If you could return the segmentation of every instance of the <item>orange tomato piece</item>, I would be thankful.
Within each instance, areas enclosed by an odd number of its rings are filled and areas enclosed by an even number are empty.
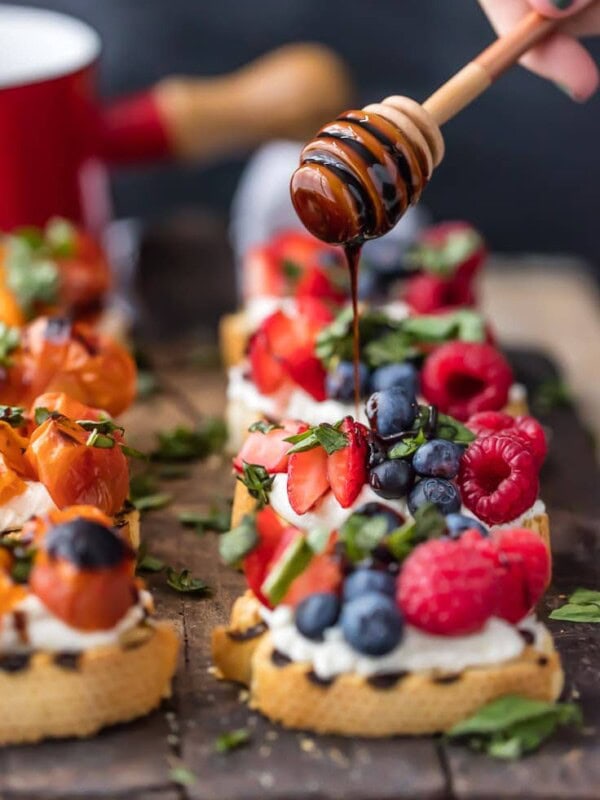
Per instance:
[[[26,453],[26,457],[39,480],[44,484],[56,505],[60,508],[73,505],[90,505],[96,507],[109,516],[113,516],[122,508],[129,491],[129,470],[127,460],[117,443],[109,449],[86,445],[90,434],[74,421],[62,417],[58,419],[49,418],[33,432]]]
[[[121,564],[113,568],[99,569],[80,569],[65,559],[54,559],[42,550],[37,557],[30,575],[29,583],[31,591],[38,596],[48,609],[67,624],[79,630],[87,631],[111,629],[137,600],[137,587],[132,572],[132,561],[128,558]]]

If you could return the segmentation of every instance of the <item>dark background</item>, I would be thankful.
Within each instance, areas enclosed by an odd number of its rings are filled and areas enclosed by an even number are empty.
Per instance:
[[[344,56],[353,71],[362,102],[373,102],[391,93],[407,94],[421,100],[492,39],[491,29],[476,0],[204,0],[49,0],[19,4],[49,7],[74,14],[91,23],[103,36],[105,50],[101,73],[102,91],[108,96],[141,88],[170,73],[211,75],[230,70],[282,43],[298,40],[317,40],[329,44]],[[588,257],[599,270],[600,142],[600,97],[584,105],[575,104],[555,87],[520,69],[514,69],[473,106],[444,128],[448,154],[424,197],[435,218],[467,218],[481,228],[495,249],[505,251],[574,252]],[[204,205],[226,212],[242,165],[242,159],[204,168],[164,166],[114,175],[116,213],[156,219],[184,207]],[[600,57],[600,41],[591,44],[596,57]]]

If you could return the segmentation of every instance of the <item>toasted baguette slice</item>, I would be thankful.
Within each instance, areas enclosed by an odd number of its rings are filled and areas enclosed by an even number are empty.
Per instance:
[[[245,355],[249,335],[247,315],[243,309],[239,311],[223,315],[220,320],[219,325],[219,347],[222,361],[224,366],[228,368],[236,365],[242,361]]]
[[[561,692],[564,679],[558,656],[548,633],[543,652],[527,645],[520,657],[491,667],[469,668],[456,675],[442,674],[434,671],[413,673],[373,684],[359,674],[344,674],[329,682],[316,681],[309,664],[273,660],[273,644],[268,630],[261,630],[258,601],[248,592],[237,600],[232,611],[230,627],[213,630],[213,657],[218,676],[250,686],[250,705],[286,727],[305,729],[320,733],[376,737],[396,735],[417,735],[445,731],[487,703],[504,695],[515,694],[542,700],[555,700]]]
[[[239,481],[236,481],[231,515],[231,528],[237,527],[245,515],[253,512],[256,507],[256,502],[248,492],[246,486]],[[527,518],[522,524],[522,527],[528,528],[538,533],[543,540],[551,552],[550,526],[549,519],[547,512]]]
[[[549,635],[544,654],[528,645],[519,657],[493,666],[466,669],[455,675],[426,672],[411,673],[376,687],[364,677],[353,673],[340,675],[330,683],[314,683],[310,664],[291,662],[281,667],[273,659],[273,646],[270,634],[266,634],[257,647],[252,660],[252,677],[250,685],[250,706],[286,727],[349,736],[380,737],[396,735],[422,735],[446,731],[488,703],[505,695],[514,694],[540,700],[553,701],[560,695],[564,682],[560,660]]]
[[[78,655],[43,652],[35,652],[29,660],[6,656],[0,659],[0,745],[35,742],[47,738],[91,736],[105,726],[128,721],[147,714],[171,693],[171,681],[175,670],[178,650],[178,638],[171,626],[165,623],[139,625],[125,636],[121,644],[89,649]]]

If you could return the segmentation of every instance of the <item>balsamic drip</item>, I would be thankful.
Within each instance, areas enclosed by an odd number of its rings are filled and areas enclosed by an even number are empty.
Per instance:
[[[81,653],[77,651],[63,651],[55,654],[54,659],[53,658],[55,664],[63,669],[74,671],[78,670]]]
[[[18,654],[8,654],[0,657],[0,671],[8,673],[15,673],[27,669],[30,661],[31,655],[27,653],[25,654]]]
[[[527,645],[533,645],[535,640],[535,636],[530,630],[524,629],[518,629],[518,632]]]
[[[437,431],[438,421],[438,408],[431,404],[428,408],[429,412],[427,421],[424,427],[424,434],[427,439],[430,439],[435,437]]]
[[[267,630],[267,626],[265,622],[260,622],[242,631],[228,631],[227,635],[232,641],[239,642],[244,642],[259,637]]]
[[[305,674],[308,681],[322,688],[326,688],[333,684],[335,678],[323,678],[317,675],[314,670],[310,670]]]
[[[367,146],[342,130],[327,130],[318,134],[316,138],[321,139],[336,139],[341,141],[361,158],[373,176],[377,179],[379,196],[383,203],[384,210],[389,224],[393,225],[401,212],[400,200],[395,182],[387,167],[376,158]],[[359,121],[352,121],[359,125]]]
[[[462,675],[460,673],[441,675],[433,678],[432,681],[437,684],[449,684],[454,683],[461,679]]]
[[[278,667],[282,667],[286,666],[291,663],[292,659],[280,651],[274,649],[271,655],[271,660],[274,665]]]
[[[344,162],[325,152],[312,152],[303,159],[307,163],[315,163],[321,165],[334,174],[344,183],[354,199],[361,229],[365,230],[368,234],[376,228],[376,215],[369,195],[352,171],[348,168]]]
[[[349,243],[344,246],[344,252],[350,275],[352,307],[353,313],[353,356],[354,386],[355,416],[357,419],[359,415],[360,397],[360,337],[358,303],[358,269],[362,245],[354,243]]]
[[[398,671],[400,672],[386,673],[382,673],[371,675],[367,680],[368,683],[372,688],[380,690],[386,690],[394,688],[398,682],[408,675],[409,673],[405,671]]]
[[[367,131],[382,144],[394,161],[405,185],[407,196],[407,201],[409,205],[413,202],[414,190],[413,179],[409,163],[406,157],[389,138],[372,123],[359,117],[354,117],[349,115],[348,117],[338,117],[339,122],[345,119],[350,120],[358,125]]]

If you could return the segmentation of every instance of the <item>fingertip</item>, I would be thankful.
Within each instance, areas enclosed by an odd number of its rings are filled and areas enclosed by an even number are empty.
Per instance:
[[[578,102],[585,102],[597,91],[600,80],[598,68],[588,51],[577,40],[562,34],[556,34],[545,42],[532,50],[522,60],[524,65],[543,77],[548,78],[556,84],[574,100]]]
[[[529,0],[531,6],[540,14],[546,17],[553,18],[560,18],[573,15],[586,6],[593,0]]]

